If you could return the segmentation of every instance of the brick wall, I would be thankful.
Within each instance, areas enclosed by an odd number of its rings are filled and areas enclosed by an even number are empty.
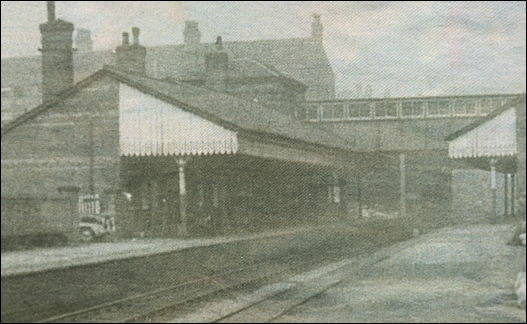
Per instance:
[[[118,129],[119,113],[118,86],[117,81],[106,78],[97,81],[61,103],[5,134],[2,138],[2,236],[18,235],[37,231],[41,229],[61,231],[66,230],[61,222],[62,217],[57,214],[65,195],[58,190],[65,187],[76,187],[81,194],[90,192],[92,182],[94,192],[104,197],[118,188],[119,154],[119,142]],[[30,212],[22,208],[14,208],[17,204],[12,201],[22,198],[33,201],[34,209]]]

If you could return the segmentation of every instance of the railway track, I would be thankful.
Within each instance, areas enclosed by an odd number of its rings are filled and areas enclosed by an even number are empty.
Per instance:
[[[205,261],[213,251],[222,257],[213,259],[189,272],[182,272],[178,262],[165,267],[166,273],[149,270],[140,270],[137,275],[145,273],[158,275],[155,280],[146,281],[141,277],[129,277],[128,272],[135,263],[110,265],[110,270],[97,267],[82,269],[83,273],[106,271],[102,275],[111,271],[119,274],[124,271],[127,275],[121,284],[115,285],[112,292],[119,287],[123,293],[114,293],[114,297],[107,293],[94,295],[93,290],[83,298],[75,295],[75,299],[69,298],[69,290],[61,289],[54,284],[45,286],[48,290],[29,295],[12,307],[3,304],[2,315],[2,322],[37,322],[41,323],[60,322],[147,322],[162,318],[171,318],[182,310],[220,295],[236,296],[240,289],[260,287],[347,257],[369,253],[377,247],[386,245],[387,241],[377,238],[372,240],[368,237],[363,240],[354,242],[353,247],[349,244],[343,246],[338,239],[330,245],[320,243],[319,239],[297,249],[288,249],[255,255],[247,254],[248,259],[241,262],[233,262],[232,255],[238,255],[240,247],[230,246],[231,258],[218,268],[218,260],[222,260],[225,246],[212,251],[207,250]],[[174,259],[171,255],[161,258],[148,259],[152,269],[157,269],[159,265]],[[32,281],[45,282],[41,276],[36,276]],[[20,287],[28,287],[26,281],[20,281]],[[187,255],[183,255],[177,260],[185,260]],[[192,252],[193,259],[200,255]],[[254,265],[255,260],[265,260]],[[161,278],[167,279],[165,287]],[[238,249],[235,253],[231,251],[234,248]],[[80,283],[80,292],[84,283]],[[63,296],[59,301],[56,296]],[[73,274],[63,273],[69,277]]]
[[[219,293],[235,289],[243,286],[271,281],[296,272],[310,266],[314,266],[313,260],[308,262],[293,262],[286,265],[271,265],[266,262],[223,272],[215,275],[207,276],[191,281],[112,301],[43,319],[35,323],[78,322],[121,322],[125,323],[138,322],[143,322],[157,313]],[[266,268],[273,268],[269,270],[262,270]],[[317,260],[316,265],[322,261]]]
[[[249,322],[272,322],[278,319],[283,315],[288,313],[297,307],[306,303],[310,300],[322,294],[328,290],[340,284],[343,280],[336,280],[309,295],[298,299],[290,303],[284,302],[281,308],[271,315],[267,314],[267,316],[263,317],[262,316],[255,318],[253,312],[257,313],[262,311],[258,307],[266,308],[265,304],[274,300],[277,296],[286,295],[296,288],[291,288],[279,293],[276,295],[272,295],[261,300],[252,303],[234,311],[210,321],[212,323],[226,323]]]
[[[344,267],[350,265],[350,260],[330,264],[321,271],[317,269],[315,273],[308,271],[276,284],[272,284],[247,294],[230,298],[230,296],[220,296],[200,305],[192,306],[197,313],[178,314],[174,313],[151,318],[155,322],[174,322],[178,323],[195,322],[218,323],[260,323],[279,322],[280,318],[302,305],[326,292],[330,289],[339,285],[344,281],[348,280],[351,273],[358,273],[389,258],[385,253],[372,259],[356,262],[353,271],[348,270],[340,271]],[[369,253],[364,251],[354,256],[363,256]],[[402,250],[404,247],[399,246],[396,251]],[[306,277],[311,278],[305,283]],[[315,285],[308,281],[315,281]]]

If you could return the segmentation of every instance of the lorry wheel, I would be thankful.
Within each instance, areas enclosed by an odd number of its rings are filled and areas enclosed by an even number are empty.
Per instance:
[[[90,242],[94,240],[95,236],[94,232],[89,228],[81,228],[80,232],[81,236],[81,241],[86,243]]]

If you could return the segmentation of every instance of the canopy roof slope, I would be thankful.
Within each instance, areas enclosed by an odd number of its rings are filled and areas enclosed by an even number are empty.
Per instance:
[[[338,149],[352,150],[353,148],[347,141],[326,130],[306,125],[289,117],[281,112],[269,106],[265,106],[243,99],[204,88],[193,86],[183,82],[168,82],[164,80],[159,80],[139,75],[126,73],[109,66],[105,66],[104,70],[110,73],[121,81],[126,83],[160,99],[169,101],[181,107],[229,129],[253,132],[260,134],[264,134],[281,137]]]
[[[155,79],[140,75],[123,72],[110,66],[104,66],[102,69],[63,92],[55,99],[42,104],[20,116],[2,128],[2,136],[26,121],[34,117],[103,76],[110,76],[121,82],[164,101],[170,103],[230,130],[244,132],[296,141],[306,144],[319,145],[333,149],[352,151],[353,147],[345,140],[327,130],[307,125],[292,119],[272,107],[259,105],[253,102],[217,92],[211,90],[190,85],[183,82],[169,82]]]
[[[286,115],[272,106],[266,106],[236,97],[211,90],[191,85],[185,82],[161,80],[140,75],[127,73],[110,66],[105,66],[100,70],[82,81],[75,86],[63,92],[57,99],[43,104],[31,110],[17,118],[2,128],[2,136],[28,119],[51,107],[61,100],[103,75],[107,75],[143,92],[195,114],[228,130],[243,132],[292,140],[306,144],[317,145],[332,149],[343,150],[350,152],[376,153],[400,151],[414,151],[447,150],[446,142],[433,140],[397,127],[383,127],[379,129],[372,129],[370,125],[363,125],[361,129],[355,129],[352,133],[310,123],[298,121]]]
[[[449,144],[449,157],[454,158],[481,158],[496,157],[513,156],[517,154],[516,129],[516,115],[514,107],[509,109],[479,125],[475,128],[451,140]]]
[[[515,156],[518,152],[517,127],[517,113],[518,109],[525,109],[525,97],[523,96],[515,102],[508,104],[493,112],[487,116],[465,127],[445,139],[449,142],[449,157],[457,159],[463,158],[476,159],[478,158],[509,157]]]

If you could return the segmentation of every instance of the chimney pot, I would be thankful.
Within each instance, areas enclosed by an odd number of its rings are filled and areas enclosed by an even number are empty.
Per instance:
[[[185,21],[185,26],[183,34],[184,34],[184,39],[185,49],[189,51],[194,51],[198,49],[200,42],[201,38],[201,34],[199,30],[199,26],[198,22],[194,21]]]
[[[80,28],[76,30],[77,33],[75,39],[75,45],[78,51],[81,52],[91,52],[93,48],[93,43],[91,39],[91,34],[90,30]]]
[[[216,43],[215,42],[216,48],[217,50],[221,50],[223,49],[222,38],[221,36],[217,36]]]
[[[42,84],[42,101],[47,102],[63,91],[73,86],[74,82],[72,36],[74,29],[74,25],[69,22],[56,20],[55,11],[55,1],[47,1],[47,15],[48,21],[39,25],[41,36],[41,50],[42,54],[41,58]]]
[[[323,27],[321,21],[321,17],[319,14],[315,13],[314,15],[313,13],[313,19],[311,27],[312,27],[312,37],[317,40],[320,41],[322,41],[323,35]]]
[[[48,22],[52,22],[56,20],[55,11],[55,1],[47,1],[47,8]]]
[[[139,39],[140,29],[138,27],[134,27],[132,28],[133,40],[133,44],[135,45],[139,45]]]
[[[205,54],[205,64],[206,76],[205,85],[210,88],[219,91],[225,91],[227,86],[226,82],[228,75],[228,55],[223,49],[221,36],[218,36],[214,48],[210,52]]]
[[[133,26],[132,30],[133,38],[133,44],[131,47],[129,41],[129,33],[124,31],[123,35],[123,44],[117,47],[115,51],[116,55],[116,64],[118,69],[131,73],[139,74],[144,75],[146,74],[146,48],[139,44],[139,28]]]
[[[129,34],[127,32],[123,32],[122,35],[122,45],[127,46],[125,45],[129,45]]]

